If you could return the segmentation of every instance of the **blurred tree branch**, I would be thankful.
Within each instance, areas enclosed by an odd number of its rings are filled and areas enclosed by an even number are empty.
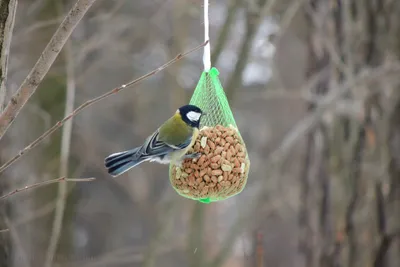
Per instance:
[[[13,96],[0,116],[0,139],[2,138],[10,126],[30,97],[32,96],[52,65],[72,32],[91,6],[96,0],[78,0],[54,34],[31,71]]]
[[[247,3],[246,22],[246,30],[239,52],[238,60],[235,66],[235,68],[228,81],[226,87],[226,94],[229,101],[233,101],[236,88],[241,86],[243,73],[247,64],[255,35],[264,17],[260,15],[262,15],[267,2],[267,0],[261,0],[257,2],[258,6],[254,9],[252,8],[250,3]]]
[[[239,0],[231,0],[230,3],[229,7],[227,11],[227,15],[224,22],[215,46],[214,47],[211,57],[211,61],[213,65],[216,65],[220,56],[221,53],[225,47],[225,45],[228,39],[229,33],[229,32],[234,21],[235,16],[238,10],[240,2],[242,1]]]
[[[3,112],[7,91],[6,92],[6,87],[8,68],[8,59],[10,51],[10,46],[12,38],[15,17],[17,5],[17,0],[1,0],[0,3],[0,50],[1,54],[0,67],[0,112]]]
[[[59,178],[45,181],[37,183],[30,185],[25,186],[25,187],[14,190],[2,196],[0,196],[0,200],[3,200],[16,194],[20,192],[21,192],[48,185],[56,183],[65,182],[88,182],[93,181],[96,179],[94,178],[71,178],[61,177]]]
[[[35,147],[39,144],[47,137],[53,133],[58,129],[63,126],[65,122],[77,115],[85,109],[90,106],[129,87],[135,85],[152,76],[163,70],[181,59],[189,54],[198,50],[205,46],[209,42],[205,42],[200,45],[184,53],[179,54],[173,59],[156,69],[134,80],[115,88],[108,92],[93,99],[87,101],[74,110],[73,112],[59,121],[29,145],[23,149],[16,155],[0,167],[0,173],[2,172],[30,150]]]
[[[300,204],[298,218],[298,223],[300,234],[298,245],[299,252],[303,255],[306,266],[326,266],[323,259],[326,258],[326,243],[330,244],[325,235],[325,231],[327,224],[326,218],[329,216],[327,206],[329,199],[327,199],[327,193],[330,185],[326,170],[328,157],[327,150],[328,142],[327,135],[324,130],[323,123],[318,120],[306,136],[305,156],[300,175]],[[305,12],[306,21],[307,25],[310,29],[306,36],[308,53],[308,64],[305,77],[309,78],[318,73],[320,69],[328,68],[329,62],[329,58],[325,50],[319,52],[313,42],[315,36],[321,33],[320,25],[314,25],[316,11],[322,8],[318,1],[313,1],[308,5],[302,7],[312,9],[311,14]],[[329,76],[325,76],[323,79],[319,80],[311,90],[316,96],[321,97],[325,96],[328,90],[328,84]],[[307,112],[310,114],[314,113],[319,105],[318,101],[310,99],[306,104]],[[315,191],[313,184],[319,183],[318,193],[314,193]],[[315,238],[308,238],[311,236],[315,236]],[[315,210],[319,212],[312,212]]]
[[[346,209],[345,220],[345,228],[348,240],[348,250],[349,248],[348,257],[348,261],[347,266],[354,266],[358,264],[358,260],[361,255],[359,252],[359,247],[357,243],[357,236],[355,220],[356,209],[359,204],[360,200],[360,188],[362,184],[361,167],[365,151],[366,133],[365,127],[366,127],[369,121],[369,115],[367,115],[361,125],[357,126],[358,133],[357,133],[352,156],[350,163],[348,177],[349,189],[351,196],[348,204]]]
[[[205,222],[206,206],[202,203],[195,203],[193,212],[191,218],[191,222],[190,227],[191,233],[189,234],[188,255],[191,255],[190,260],[190,267],[202,267],[204,259],[204,247],[203,249],[204,243],[203,238],[205,234],[204,227]]]
[[[51,234],[48,248],[44,264],[45,267],[51,267],[59,243],[67,198],[67,183],[61,181],[58,185],[58,192],[56,208],[52,225],[52,234]],[[68,116],[72,112],[74,108],[76,85],[75,81],[74,54],[73,56],[72,38],[65,43],[64,55],[66,64],[66,96],[64,116]],[[62,130],[61,150],[60,161],[60,176],[67,176],[68,174],[69,161],[73,120],[71,119],[66,122]],[[62,3],[59,3],[59,7],[60,11],[63,11]]]
[[[13,31],[17,6],[17,0],[0,0],[0,113],[2,113],[7,95],[7,89],[8,63],[10,51],[10,47]],[[12,252],[11,249],[11,235],[0,233],[0,266],[5,266],[10,265]],[[8,205],[5,203],[0,203],[0,230],[8,225]],[[4,193],[9,184],[7,181],[0,181],[0,195]],[[0,151],[0,165],[2,162],[2,154]]]

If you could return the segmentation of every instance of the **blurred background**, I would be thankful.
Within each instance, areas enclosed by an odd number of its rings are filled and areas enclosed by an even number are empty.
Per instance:
[[[0,266],[69,266],[89,267],[159,266],[228,267],[254,266],[295,267],[330,266],[400,266],[400,93],[399,89],[400,27],[400,0],[210,0],[212,64],[220,70],[220,77],[239,128],[248,148],[251,165],[248,183],[243,193],[222,202],[203,204],[180,197],[168,183],[168,166],[146,163],[113,180],[106,172],[102,162],[108,154],[137,146],[180,106],[188,102],[202,71],[202,51],[194,52],[170,67],[139,84],[90,107],[73,119],[72,130],[61,128],[0,175],[0,195],[24,186],[59,177],[96,177],[96,181],[85,183],[68,183],[64,198],[58,183],[12,195],[0,202]],[[180,53],[203,43],[203,0],[97,0],[75,30],[46,77],[0,143],[0,163],[6,162],[64,116],[67,110],[157,68]],[[10,54],[7,86],[9,99],[27,75],[75,0],[19,0]],[[56,212],[64,214],[59,234],[53,228]]]

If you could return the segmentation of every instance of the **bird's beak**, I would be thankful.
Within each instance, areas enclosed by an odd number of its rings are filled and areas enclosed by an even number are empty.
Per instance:
[[[204,113],[203,111],[202,116],[207,116],[209,114],[205,112]]]

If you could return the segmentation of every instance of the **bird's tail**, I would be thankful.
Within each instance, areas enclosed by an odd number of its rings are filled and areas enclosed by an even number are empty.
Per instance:
[[[105,166],[108,170],[108,173],[114,177],[120,175],[125,172],[146,160],[146,158],[143,158],[136,156],[136,154],[140,148],[140,147],[130,150],[116,153],[112,154],[105,158]]]

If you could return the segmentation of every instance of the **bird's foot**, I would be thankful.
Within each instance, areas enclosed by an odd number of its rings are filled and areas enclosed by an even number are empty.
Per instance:
[[[180,160],[176,160],[174,163],[174,165],[180,167],[181,169],[183,161],[187,159],[198,159],[201,155],[201,153],[193,153],[191,154],[187,154],[183,156]]]
[[[196,159],[200,157],[201,155],[201,153],[191,153],[193,154],[188,154],[184,156],[184,159]]]

